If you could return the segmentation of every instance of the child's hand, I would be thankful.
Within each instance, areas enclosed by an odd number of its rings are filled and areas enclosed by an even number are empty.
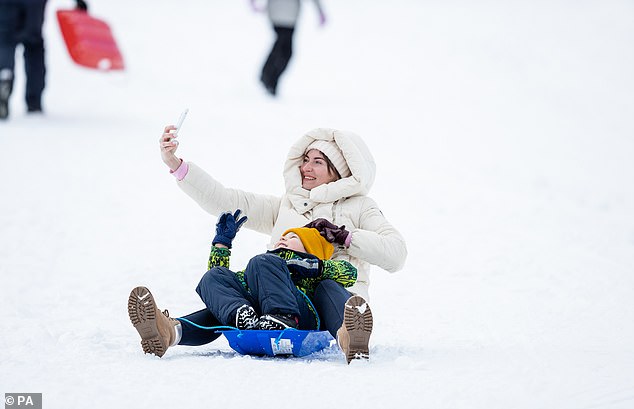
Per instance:
[[[216,235],[212,241],[212,245],[221,244],[228,248],[232,248],[232,242],[242,225],[249,219],[245,216],[240,218],[241,210],[237,209],[234,214],[227,212],[221,214],[216,225]]]

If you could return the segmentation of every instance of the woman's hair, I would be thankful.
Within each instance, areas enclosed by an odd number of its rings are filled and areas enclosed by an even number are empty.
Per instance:
[[[337,180],[342,178],[339,172],[334,165],[330,159],[326,154],[322,152],[322,154],[323,154],[330,174],[334,174],[337,176]]]

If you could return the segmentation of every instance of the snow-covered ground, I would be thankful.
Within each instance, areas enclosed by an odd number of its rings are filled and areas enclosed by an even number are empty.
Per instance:
[[[91,13],[109,20],[126,57],[126,72],[106,74],[74,67],[65,50],[53,11],[73,5],[71,0],[50,0],[45,28],[49,71],[44,118],[27,117],[22,104],[24,75],[18,74],[10,121],[0,124],[0,141],[4,154],[0,166],[0,392],[43,392],[44,408],[383,407],[416,408],[634,408],[634,140],[634,3],[628,0],[584,1],[353,0],[324,2],[330,21],[322,30],[308,1],[296,37],[294,58],[275,101],[264,94],[256,79],[273,37],[264,16],[252,13],[246,1],[90,1]],[[236,355],[223,340],[199,348],[174,347],[161,359],[143,354],[126,312],[127,293],[138,284],[150,287],[159,305],[178,317],[203,306],[193,290],[205,268],[214,220],[179,190],[159,158],[157,141],[164,125],[175,121],[185,106],[191,110],[180,136],[179,155],[200,165],[227,185],[264,193],[283,193],[282,165],[289,146],[304,132],[316,127],[346,128],[363,136],[377,158],[378,176],[371,195],[406,237],[410,254],[404,270],[392,275],[375,268],[371,292],[375,324],[369,362],[348,366],[335,349],[308,359],[258,359]],[[269,240],[263,235],[243,230],[236,241],[232,266],[239,268]]]

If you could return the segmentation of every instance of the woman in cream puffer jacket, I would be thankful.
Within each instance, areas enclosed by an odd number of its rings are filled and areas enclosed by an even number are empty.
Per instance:
[[[373,158],[363,140],[354,133],[319,127],[302,136],[291,148],[287,157],[284,169],[286,192],[282,197],[258,194],[227,188],[190,161],[186,175],[177,185],[211,215],[218,215],[229,209],[242,209],[249,219],[244,227],[278,238],[288,228],[304,225],[318,218],[324,218],[339,226],[345,225],[352,235],[349,248],[336,245],[333,259],[347,260],[359,269],[357,283],[347,290],[369,299],[370,265],[375,265],[389,272],[396,272],[403,267],[407,254],[406,244],[402,236],[385,218],[374,200],[367,196],[375,178],[376,166]],[[300,170],[307,149],[313,142],[320,141],[335,142],[342,154],[352,175],[308,190],[303,188]]]

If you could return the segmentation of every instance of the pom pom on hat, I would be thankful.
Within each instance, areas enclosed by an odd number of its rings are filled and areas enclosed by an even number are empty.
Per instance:
[[[316,140],[307,147],[306,152],[313,149],[317,149],[327,156],[334,166],[339,173],[342,178],[345,178],[351,176],[351,172],[341,150],[335,142],[322,140]]]
[[[314,255],[323,260],[327,260],[331,258],[334,252],[334,246],[323,237],[321,235],[318,230],[314,228],[299,227],[297,228],[292,228],[285,231],[282,236],[292,232],[298,235],[307,252]]]

